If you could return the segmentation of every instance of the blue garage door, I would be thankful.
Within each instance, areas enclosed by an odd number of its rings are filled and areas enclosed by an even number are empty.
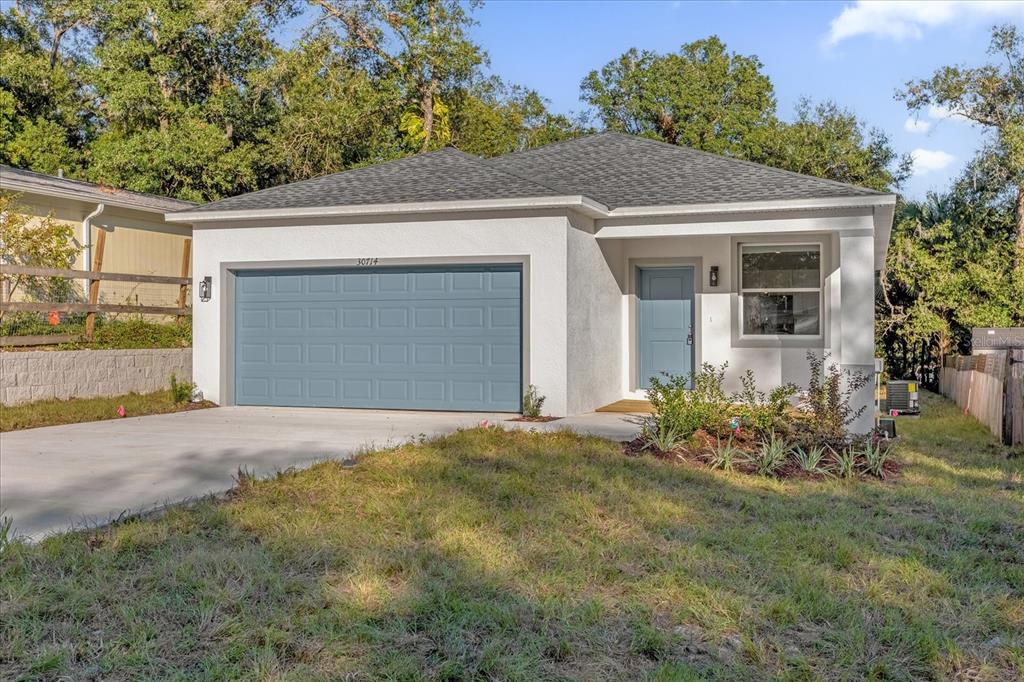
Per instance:
[[[236,272],[235,359],[235,401],[242,405],[309,406],[406,409],[520,411],[521,400],[521,268],[517,265],[248,271]]]

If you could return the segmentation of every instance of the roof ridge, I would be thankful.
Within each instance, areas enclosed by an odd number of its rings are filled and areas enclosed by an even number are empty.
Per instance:
[[[727,161],[795,176],[800,178],[813,180],[844,187],[851,187],[884,196],[893,193],[877,190],[867,187],[789,170],[754,161],[718,154],[688,146],[675,144],[638,135],[632,135],[616,131],[605,131],[608,133],[630,139],[681,150],[692,153]]]
[[[493,157],[488,160],[502,159],[551,149],[573,143],[577,143],[581,141],[614,134],[623,135],[630,137],[630,135],[614,131],[606,130],[594,133],[580,135],[550,143],[537,147],[510,152]]]
[[[473,156],[474,160],[486,166],[491,170],[519,179],[568,196],[580,195],[581,193],[547,181],[542,181],[532,177],[507,169],[499,167],[492,163],[495,159],[503,158],[521,152],[512,152],[510,153],[501,155],[487,159],[480,157]],[[530,150],[520,150],[523,151],[532,151]]]

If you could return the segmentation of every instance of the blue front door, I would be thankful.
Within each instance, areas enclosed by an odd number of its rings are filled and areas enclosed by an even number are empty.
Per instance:
[[[694,321],[694,269],[690,267],[667,267],[663,268],[643,268],[639,270],[638,321],[639,388],[649,388],[651,377],[661,377],[663,373],[687,376],[693,371],[694,359],[693,347]]]

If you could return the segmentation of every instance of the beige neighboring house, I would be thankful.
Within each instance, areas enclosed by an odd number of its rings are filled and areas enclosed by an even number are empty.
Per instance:
[[[72,226],[79,254],[72,268],[89,269],[99,231],[106,231],[102,270],[109,272],[172,276],[180,276],[185,242],[192,234],[191,226],[169,223],[164,220],[164,213],[189,209],[196,205],[191,202],[115,188],[28,171],[0,164],[0,191],[18,194],[17,205],[38,218],[49,216]],[[144,305],[172,305],[177,296],[178,286],[105,281],[101,288],[101,301],[113,303],[129,302]]]

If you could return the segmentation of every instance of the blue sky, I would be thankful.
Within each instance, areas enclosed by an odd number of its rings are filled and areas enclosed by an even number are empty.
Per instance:
[[[578,86],[583,77],[631,47],[664,52],[677,50],[681,44],[716,33],[732,51],[759,57],[776,90],[780,115],[788,120],[799,97],[834,100],[889,135],[898,152],[916,154],[915,172],[903,190],[915,199],[931,189],[942,189],[972,156],[983,139],[980,131],[961,121],[941,117],[941,112],[922,112],[915,122],[893,93],[908,80],[927,76],[943,64],[979,64],[985,61],[990,26],[1007,20],[1024,26],[1024,3],[994,2],[892,2],[886,3],[826,2],[615,2],[492,0],[477,11],[474,38],[490,54],[490,70],[509,81],[537,89],[558,112],[582,111]]]

